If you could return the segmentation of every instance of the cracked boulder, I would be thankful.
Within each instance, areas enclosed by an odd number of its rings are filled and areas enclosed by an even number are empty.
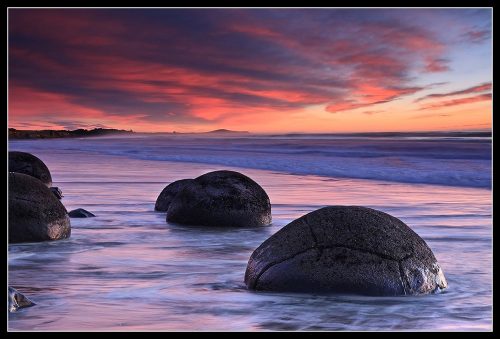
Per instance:
[[[207,173],[198,177],[179,191],[170,204],[166,217],[166,221],[189,225],[228,227],[250,227],[267,225],[271,223],[271,206],[269,198],[263,188],[250,178],[238,172],[224,170]]]
[[[180,190],[193,181],[193,179],[183,179],[171,183],[164,188],[158,197],[155,204],[155,211],[166,212],[171,202]]]
[[[64,206],[51,191],[48,187],[44,185],[41,181],[31,176],[19,173],[10,172],[9,177],[8,198],[9,202],[8,219],[8,232],[9,243],[30,242],[35,242],[68,238],[71,232],[70,220],[67,211]]]
[[[51,187],[52,183],[52,180],[50,172],[47,166],[38,158],[30,153],[14,151],[9,151],[9,172],[22,173],[33,177],[38,179],[42,182],[48,187]]]
[[[249,289],[269,291],[296,292],[340,293],[386,296],[428,294],[447,287],[446,279],[435,257],[425,241],[400,220],[386,213],[369,208],[354,206],[330,206],[314,211],[295,220],[284,227],[259,246],[250,257],[245,274],[245,283]]]

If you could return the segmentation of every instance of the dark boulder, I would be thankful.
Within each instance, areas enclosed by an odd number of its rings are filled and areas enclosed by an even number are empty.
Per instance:
[[[229,227],[247,227],[262,226],[271,223],[271,204],[268,196],[261,186],[248,177],[240,173],[232,171],[214,171],[198,177],[179,191],[169,206],[167,213],[167,221],[190,225]]]
[[[431,293],[447,287],[446,279],[435,257],[425,241],[400,220],[386,213],[369,208],[354,206],[330,206],[314,211],[295,220],[284,227],[259,246],[250,257],[245,275],[245,283],[249,289],[273,291],[347,293],[370,295],[411,295]]]
[[[18,310],[19,309],[29,307],[36,305],[36,304],[24,295],[15,289],[9,286],[8,289],[8,306],[9,312],[14,312]]]
[[[50,189],[52,192],[59,200],[62,199],[63,195],[61,190],[57,187],[50,187]]]
[[[28,242],[32,242],[63,239],[69,237],[71,233],[70,219],[65,208],[62,204],[54,195],[49,188],[44,185],[41,181],[25,174],[11,172],[9,175],[9,204],[8,219],[9,243]]]
[[[11,151],[9,154],[9,172],[14,172],[29,175],[38,179],[42,182],[48,187],[51,187],[52,183],[52,180],[50,172],[48,168],[40,159],[33,155],[25,152]]]
[[[84,209],[80,208],[73,210],[68,213],[69,217],[74,218],[82,218],[95,217],[95,215],[93,213],[89,212]]]
[[[155,204],[155,211],[166,212],[171,202],[180,190],[193,181],[193,179],[183,179],[171,183],[164,188],[158,197]]]

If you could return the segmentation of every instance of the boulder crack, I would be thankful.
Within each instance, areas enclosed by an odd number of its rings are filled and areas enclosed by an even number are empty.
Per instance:
[[[313,239],[315,243],[313,247],[307,248],[291,256],[281,260],[267,264],[256,277],[254,282],[251,287],[251,288],[255,289],[261,276],[268,270],[272,267],[276,265],[292,259],[299,255],[300,255],[314,249],[318,250],[321,254],[319,255],[317,260],[319,260],[324,249],[337,248],[346,248],[346,249],[374,255],[386,260],[395,261],[398,265],[400,276],[404,291],[405,295],[410,293],[411,290],[410,285],[404,272],[402,266],[402,261],[403,261],[413,256],[412,254],[409,254],[404,257],[400,259],[396,259],[384,254],[381,254],[373,251],[342,245],[317,246],[317,240],[309,225],[308,225],[313,235]]]
[[[318,249],[318,253],[316,259],[316,261],[319,261],[323,253],[323,247],[320,247],[318,244],[317,238],[315,234],[312,229],[311,225],[307,222],[307,214],[305,220],[303,220],[303,224],[305,224],[309,229],[314,243],[313,248],[317,248]]]
[[[310,250],[316,248],[314,247],[310,247],[303,250],[290,257],[288,257],[279,261],[273,262],[270,263],[265,266],[257,276],[255,279],[255,280],[251,287],[253,289],[255,289],[261,276],[271,267],[291,259]]]
[[[411,286],[405,273],[402,265],[402,262],[406,260],[411,257],[412,257],[412,254],[408,254],[403,258],[399,260],[398,261],[398,266],[401,278],[404,294],[406,295],[413,294],[411,293],[412,291]]]
[[[31,202],[35,204],[40,204],[40,202],[38,201],[33,200],[25,198],[19,197],[13,197],[14,200],[19,200]]]

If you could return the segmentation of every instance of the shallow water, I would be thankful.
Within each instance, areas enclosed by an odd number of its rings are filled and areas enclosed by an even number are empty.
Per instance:
[[[444,186],[309,175],[295,175],[273,171],[205,164],[147,160],[106,154],[115,141],[102,142],[103,149],[80,151],[76,140],[10,141],[10,149],[31,152],[41,158],[50,168],[55,186],[61,187],[64,195],[63,202],[67,209],[84,208],[96,214],[95,218],[71,219],[72,236],[64,241],[9,245],[9,284],[36,302],[35,306],[8,315],[8,330],[106,330],[119,331],[142,330],[211,330],[234,331],[261,330],[461,330],[492,331],[492,190],[481,188]],[[271,235],[295,218],[326,205],[360,205],[378,209],[400,218],[422,237],[432,249],[448,280],[449,288],[438,294],[421,296],[379,297],[250,292],[246,289],[243,280],[247,262],[253,250]],[[220,169],[233,169],[248,175],[264,187],[272,202],[273,225],[267,227],[230,230],[181,226],[167,223],[164,214],[153,211],[155,201],[160,191],[170,182]]]
[[[491,188],[491,137],[406,137],[402,136],[386,137],[360,137],[333,135],[269,135],[227,136],[229,137],[173,134],[146,136],[138,134],[127,137],[114,137],[26,141],[15,141],[16,146],[29,148],[33,152],[46,149],[87,151],[101,154],[125,156],[134,159],[214,164],[259,169],[305,175],[318,175],[330,177],[358,178],[410,183],[424,183],[455,186]]]

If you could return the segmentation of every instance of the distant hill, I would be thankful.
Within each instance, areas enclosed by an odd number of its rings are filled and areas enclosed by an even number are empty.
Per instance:
[[[35,139],[58,138],[85,137],[99,136],[128,134],[135,133],[131,130],[125,130],[111,129],[97,128],[90,130],[85,129],[67,130],[18,130],[13,128],[9,128],[9,139]]]
[[[204,133],[225,133],[227,134],[230,133],[250,133],[247,131],[234,131],[226,129],[219,129],[211,131],[207,132]]]

